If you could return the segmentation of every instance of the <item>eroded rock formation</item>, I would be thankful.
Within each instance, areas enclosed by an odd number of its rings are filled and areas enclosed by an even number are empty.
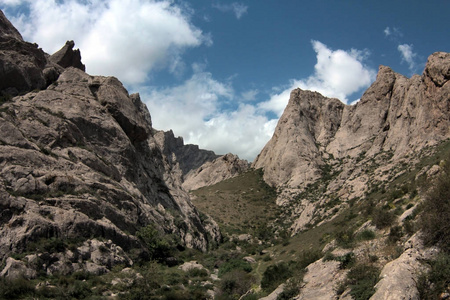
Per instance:
[[[62,49],[52,56],[47,55],[35,45],[24,42],[17,31],[0,13],[0,33],[1,93],[12,96],[19,92],[23,94],[0,102],[0,258],[5,259],[9,254],[29,251],[29,244],[52,238],[65,240],[74,238],[88,240],[95,238],[106,239],[125,250],[141,246],[134,233],[142,227],[151,224],[159,230],[176,235],[187,246],[205,250],[210,242],[221,238],[217,225],[211,220],[200,219],[197,211],[192,205],[188,194],[182,189],[179,181],[170,171],[171,166],[166,160],[153,134],[150,114],[137,93],[130,96],[119,80],[113,77],[91,76],[85,73],[78,51],[73,51],[74,42],[68,42]]]

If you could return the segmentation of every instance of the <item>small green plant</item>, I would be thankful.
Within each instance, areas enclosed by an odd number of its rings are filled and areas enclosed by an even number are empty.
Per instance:
[[[171,252],[174,248],[173,241],[168,236],[164,236],[156,229],[155,229],[153,225],[148,225],[140,229],[136,234],[136,235],[141,241],[148,251],[151,259],[162,261],[171,255]]]
[[[11,280],[3,278],[0,278],[0,299],[23,299],[27,295],[34,295],[35,289],[33,285],[30,281],[23,278],[19,278]]]
[[[379,269],[373,265],[367,264],[358,264],[352,267],[347,275],[347,284],[351,289],[350,295],[356,300],[367,300],[373,295],[375,291],[374,287],[379,279]]]
[[[401,226],[394,226],[390,228],[390,232],[387,241],[388,243],[393,244],[397,243],[401,238],[403,235],[403,231]]]
[[[293,272],[285,262],[282,262],[277,264],[269,266],[265,271],[262,278],[261,283],[261,288],[266,291],[269,292],[273,291],[280,284],[284,282],[292,276]]]
[[[221,280],[219,288],[219,293],[217,299],[238,299],[249,291],[251,287],[255,282],[255,278],[250,274],[242,270],[236,269],[224,275]]]
[[[233,258],[228,261],[222,264],[219,268],[219,277],[221,277],[225,274],[230,272],[234,270],[241,270],[247,273],[251,272],[252,268],[250,264],[242,259],[234,258]]]
[[[335,234],[336,238],[336,241],[337,245],[343,248],[349,248],[353,247],[354,241],[354,234],[352,230],[348,229],[349,230],[339,231]]]
[[[366,229],[362,231],[357,235],[357,239],[360,240],[365,241],[374,239],[376,236],[375,232],[374,231],[369,229]]]
[[[423,239],[426,245],[437,245],[445,252],[450,253],[450,172],[450,157],[441,169],[441,175],[436,180],[432,188],[428,191],[423,204],[423,211],[420,223],[420,226],[423,232]]]
[[[440,294],[445,292],[449,292],[450,280],[450,254],[446,253],[441,253],[433,260],[429,262],[430,266],[429,272],[423,274],[419,277],[418,284],[418,288],[421,299],[427,300],[438,299]]]
[[[376,208],[373,212],[372,223],[379,229],[385,228],[386,227],[391,226],[394,221],[395,217],[393,213],[385,209],[381,208]]]

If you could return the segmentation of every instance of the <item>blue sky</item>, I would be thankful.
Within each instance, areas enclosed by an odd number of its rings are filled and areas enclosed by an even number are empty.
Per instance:
[[[272,135],[278,119],[288,101],[290,90],[297,87],[316,90],[327,96],[336,97],[348,104],[358,99],[375,78],[379,65],[386,65],[407,77],[422,73],[427,57],[435,51],[450,51],[450,0],[374,1],[344,1],[328,0],[306,1],[244,0],[240,1],[198,0],[193,1],[167,0],[0,0],[0,7],[28,41],[37,43],[50,54],[62,47],[66,40],[73,40],[80,49],[88,73],[95,75],[112,75],[118,77],[131,92],[139,92],[150,111],[155,129],[172,130],[178,136],[183,136],[185,143],[193,143],[221,154],[231,152],[252,161]]]

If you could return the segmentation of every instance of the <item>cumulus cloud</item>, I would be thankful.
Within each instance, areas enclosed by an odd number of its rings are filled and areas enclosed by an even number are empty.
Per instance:
[[[233,100],[236,96],[234,90],[230,85],[222,83],[214,79],[211,73],[207,72],[198,65],[193,65],[194,75],[179,86],[167,88],[149,88],[140,94],[151,111],[153,122],[158,129],[168,130],[172,129],[176,135],[182,136],[186,143],[198,144],[203,148],[214,150],[216,153],[223,154],[230,152],[239,154],[242,159],[253,160],[270,138],[273,133],[277,120],[270,120],[263,114],[259,112],[255,106],[242,103],[237,109],[230,111],[220,110],[221,102]]]
[[[241,3],[233,2],[235,3],[227,4],[223,4],[217,3],[213,4],[213,7],[223,12],[228,12],[230,11],[234,13],[237,19],[241,19],[243,15],[245,15],[247,12],[248,8],[249,7]]]
[[[317,41],[311,41],[317,56],[314,74],[304,79],[292,80],[286,85],[270,96],[269,100],[258,103],[251,103],[257,97],[261,97],[259,90],[249,90],[236,94],[231,85],[222,83],[214,79],[212,74],[194,64],[194,75],[180,86],[161,89],[149,89],[142,95],[150,109],[155,127],[166,130],[172,129],[174,133],[183,137],[187,143],[193,143],[222,154],[229,152],[237,153],[244,159],[253,160],[271,137],[278,121],[288,102],[291,90],[298,87],[317,91],[326,96],[339,98],[344,101],[353,93],[370,85],[375,78],[376,72],[365,66],[363,62],[368,55],[367,51],[351,50],[331,50],[325,45]],[[239,108],[228,111],[223,111],[220,105],[224,102],[240,103]]]
[[[417,65],[415,60],[417,55],[413,50],[413,45],[403,44],[402,44],[398,46],[398,51],[400,52],[402,59],[402,61],[407,63],[409,68],[411,71],[415,71]]]
[[[211,44],[210,37],[191,24],[190,19],[191,11],[185,7],[180,6],[169,0],[158,1],[152,0],[93,0],[89,1],[77,0],[2,0],[3,4],[10,5],[26,4],[28,8],[27,13],[11,19],[26,39],[38,43],[46,52],[53,53],[63,46],[67,40],[74,40],[78,47],[82,49],[82,58],[87,67],[87,71],[92,74],[112,75],[116,76],[129,85],[139,84],[148,80],[149,72],[157,68],[167,68],[174,73],[182,71],[184,66],[180,56],[186,48],[198,46],[202,44]]]
[[[314,73],[306,79],[292,80],[288,86],[280,92],[273,94],[269,100],[259,105],[261,109],[273,112],[280,117],[284,109],[287,104],[291,89],[299,88],[316,91],[327,97],[335,97],[346,103],[349,101],[348,97],[358,91],[369,86],[374,80],[376,76],[376,71],[368,67],[363,63],[369,54],[367,50],[360,50],[352,49],[348,51],[342,50],[331,50],[324,44],[318,41],[312,40],[312,46],[316,53],[317,61],[315,68]]]

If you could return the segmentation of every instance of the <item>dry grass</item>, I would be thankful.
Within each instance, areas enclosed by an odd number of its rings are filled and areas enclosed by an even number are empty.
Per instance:
[[[251,170],[234,178],[226,180],[215,185],[198,189],[191,193],[195,196],[192,200],[193,204],[202,212],[209,214],[218,222],[222,230],[227,233],[251,233],[259,227],[265,225],[276,217],[278,213],[278,208],[275,202],[277,193],[262,180],[262,170]]]

